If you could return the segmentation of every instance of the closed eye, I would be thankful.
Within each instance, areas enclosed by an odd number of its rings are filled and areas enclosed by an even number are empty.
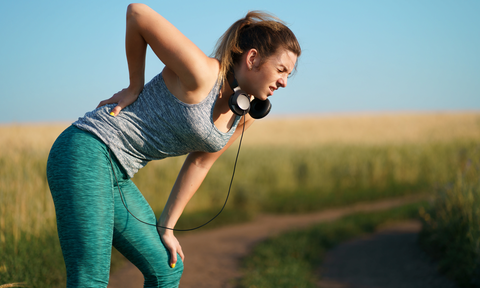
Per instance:
[[[289,71],[285,68],[283,69],[277,69],[279,73],[288,73],[288,77],[289,76],[292,74],[287,72]]]
[[[287,77],[290,78],[292,75],[291,71],[289,74],[288,71],[288,69],[287,68],[283,66],[283,67],[276,70],[280,73],[288,73],[288,75]]]

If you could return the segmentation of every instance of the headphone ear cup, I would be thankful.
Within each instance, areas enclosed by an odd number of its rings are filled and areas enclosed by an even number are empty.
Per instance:
[[[267,116],[270,111],[272,106],[270,101],[268,99],[264,100],[261,100],[256,98],[250,102],[250,109],[249,113],[252,118],[256,119],[260,119],[266,116]]]
[[[242,116],[249,112],[250,108],[251,107],[249,98],[247,93],[241,90],[237,90],[229,99],[229,106],[233,113],[237,115]]]

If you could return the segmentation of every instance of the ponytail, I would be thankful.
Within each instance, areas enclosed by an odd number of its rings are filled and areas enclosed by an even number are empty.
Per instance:
[[[213,55],[220,63],[220,76],[221,83],[226,79],[227,75],[240,60],[244,52],[248,51],[253,48],[257,50],[262,59],[265,60],[276,52],[281,46],[299,56],[301,53],[301,48],[294,34],[281,20],[274,16],[264,12],[256,11],[249,11],[245,17],[237,21],[221,36],[216,45]]]

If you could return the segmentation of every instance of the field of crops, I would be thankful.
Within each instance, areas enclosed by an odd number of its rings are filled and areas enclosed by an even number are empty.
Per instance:
[[[466,113],[417,113],[274,118],[258,121],[245,134],[230,201],[227,206],[227,215],[233,219],[248,219],[258,213],[299,213],[362,201],[416,193],[431,193],[449,183],[455,183],[459,171],[467,165],[472,154],[480,148],[480,113]],[[45,167],[49,150],[54,140],[68,124],[34,124],[28,125],[0,125],[0,283],[26,282],[33,287],[61,287],[65,281],[63,264],[56,236],[55,213],[45,174]],[[236,152],[235,144],[215,164],[202,186],[190,202],[177,227],[190,225],[212,216],[223,203],[227,191]],[[183,161],[183,157],[151,162],[133,178],[156,213],[160,213]]]

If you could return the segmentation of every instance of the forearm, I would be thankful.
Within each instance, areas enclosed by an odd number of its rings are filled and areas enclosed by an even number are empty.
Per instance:
[[[170,194],[164,209],[159,219],[159,225],[165,227],[174,228],[186,205],[198,189],[209,171],[211,165],[199,165],[194,156],[195,155],[190,154],[185,161],[184,165],[182,167]],[[172,231],[160,228],[161,232],[168,233]]]
[[[130,5],[127,11],[125,45],[129,74],[130,83],[129,88],[133,93],[139,93],[143,90],[145,74],[145,62],[147,46],[147,43],[141,34],[138,24],[137,19],[140,16],[134,12]]]
[[[212,165],[225,150],[239,137],[243,130],[244,123],[241,123],[223,149],[215,153],[197,152],[189,154],[178,176],[166,205],[159,219],[159,225],[164,227],[173,228],[181,215],[187,203],[195,193],[203,181]],[[247,117],[245,129],[246,129],[255,121],[252,117]],[[164,233],[169,233],[174,231],[159,228],[159,232]]]

